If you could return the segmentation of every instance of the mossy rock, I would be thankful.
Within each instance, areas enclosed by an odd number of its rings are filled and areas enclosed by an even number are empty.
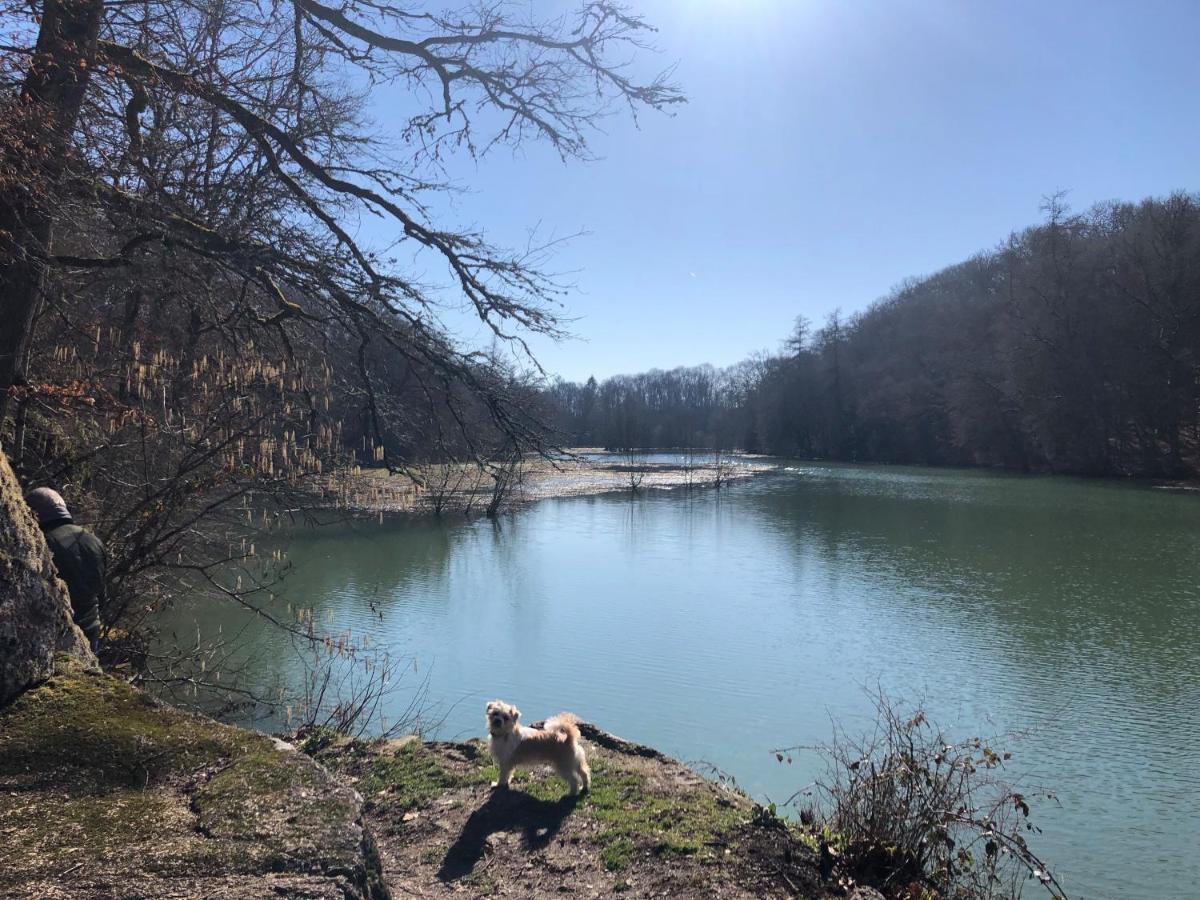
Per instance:
[[[82,633],[72,622],[71,607],[65,584],[57,577],[51,554],[4,453],[0,449],[0,707],[6,705],[34,684],[41,682],[53,672],[56,653],[72,655],[84,664],[95,665],[96,661]]]
[[[0,869],[0,896],[209,897],[292,896],[300,897],[376,898],[385,896],[373,842],[362,826],[360,797],[309,758],[264,735],[226,726],[166,706],[118,680],[63,661],[51,680],[21,696],[0,714],[0,845],[5,846],[5,863]]]
[[[85,669],[66,658],[60,658],[55,675],[41,686],[20,696],[3,714],[4,727],[0,731],[0,778],[33,786],[40,783],[58,784],[73,778],[99,786],[146,786],[228,760],[259,746],[271,746],[267,737],[227,726],[168,707],[122,681]]]
[[[360,798],[351,788],[331,780],[329,774],[311,759],[295,752],[282,752],[273,748],[245,754],[216,774],[191,795],[199,829],[212,839],[240,842],[262,848],[270,869],[300,871],[351,871],[357,865],[365,837],[359,820]]]

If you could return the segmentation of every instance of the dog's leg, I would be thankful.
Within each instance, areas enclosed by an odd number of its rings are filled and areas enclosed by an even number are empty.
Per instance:
[[[575,762],[580,782],[584,791],[590,790],[591,774],[584,751],[577,745],[575,749]]]
[[[500,765],[498,780],[492,783],[491,787],[495,788],[506,789],[510,787],[511,778],[513,773],[513,768]]]
[[[572,796],[577,795],[579,791],[579,781],[577,780],[576,773],[573,766],[569,764],[557,766],[557,771],[559,775],[568,785]]]

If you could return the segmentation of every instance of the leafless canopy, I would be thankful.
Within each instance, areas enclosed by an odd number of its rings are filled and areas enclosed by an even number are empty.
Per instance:
[[[0,76],[6,107],[6,158],[0,186],[0,250],[14,264],[1,279],[4,317],[20,326],[0,345],[0,394],[21,379],[29,322],[48,291],[47,277],[87,274],[91,278],[188,261],[194,279],[226,278],[243,289],[235,315],[290,342],[299,334],[349,336],[370,394],[368,345],[378,341],[399,358],[485,396],[496,425],[518,433],[522,425],[478,377],[475,354],[458,346],[441,324],[439,309],[467,303],[498,339],[525,351],[524,334],[560,334],[560,285],[540,271],[538,247],[515,252],[494,246],[478,231],[449,229],[436,222],[429,198],[449,189],[440,166],[451,149],[478,155],[533,139],[549,141],[563,157],[587,157],[589,132],[612,107],[664,109],[682,100],[667,74],[640,78],[633,58],[653,30],[616,1],[589,0],[573,13],[540,20],[521,4],[480,2],[458,11],[436,12],[423,3],[348,0],[329,4],[308,0],[11,0],[0,6],[5,36]],[[368,98],[387,97],[386,122],[370,121]],[[368,219],[390,238],[381,245],[361,238]]]
[[[259,525],[289,520],[319,491],[336,494],[322,479],[358,459],[402,469],[437,452],[471,460],[509,487],[523,451],[544,441],[527,382],[502,362],[525,353],[529,334],[559,335],[563,286],[543,271],[546,247],[504,250],[476,230],[450,226],[440,197],[459,188],[447,173],[450,153],[476,158],[494,148],[546,142],[564,158],[587,158],[589,134],[607,113],[665,109],[682,100],[666,75],[644,76],[636,58],[653,30],[614,0],[581,0],[575,11],[538,18],[528,3],[478,2],[456,11],[437,11],[437,0],[0,0],[0,440],[25,480],[64,487],[112,552],[110,616],[131,629],[182,581],[243,605],[263,581],[221,580],[240,563],[258,559],[229,522]],[[444,324],[447,308],[467,308],[491,331],[491,347],[465,347]],[[196,689],[193,670],[153,660],[165,681]]]

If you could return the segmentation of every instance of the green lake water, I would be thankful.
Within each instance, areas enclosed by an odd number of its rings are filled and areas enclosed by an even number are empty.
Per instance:
[[[519,704],[529,722],[567,708],[609,730],[682,758],[716,764],[756,798],[782,801],[821,772],[819,760],[802,753],[791,766],[777,764],[772,749],[827,741],[833,719],[853,731],[869,724],[869,687],[923,702],[937,721],[960,735],[1033,730],[1010,743],[1011,771],[1056,791],[1059,803],[1036,805],[1034,847],[1053,865],[1074,897],[1182,898],[1200,895],[1200,497],[1131,485],[962,471],[794,463],[723,490],[666,491],[542,501],[493,522],[410,520],[303,533],[290,543],[291,572],[281,592],[293,606],[311,607],[327,630],[348,630],[409,659],[409,684],[428,678],[429,698],[445,717],[439,737],[480,735],[483,702],[496,696]],[[290,641],[235,614],[206,609],[200,630],[247,631],[257,678],[295,675],[297,662]],[[390,702],[393,714],[409,702],[404,683]],[[179,610],[179,628],[194,630],[187,610]]]

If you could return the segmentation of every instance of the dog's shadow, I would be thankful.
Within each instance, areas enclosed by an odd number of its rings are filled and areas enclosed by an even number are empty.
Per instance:
[[[443,882],[453,881],[469,875],[484,854],[488,837],[494,833],[520,831],[522,836],[522,848],[527,851],[536,851],[548,845],[579,801],[579,797],[568,794],[556,802],[540,800],[520,790],[492,790],[486,802],[471,814],[454,844],[448,849],[436,877]]]

